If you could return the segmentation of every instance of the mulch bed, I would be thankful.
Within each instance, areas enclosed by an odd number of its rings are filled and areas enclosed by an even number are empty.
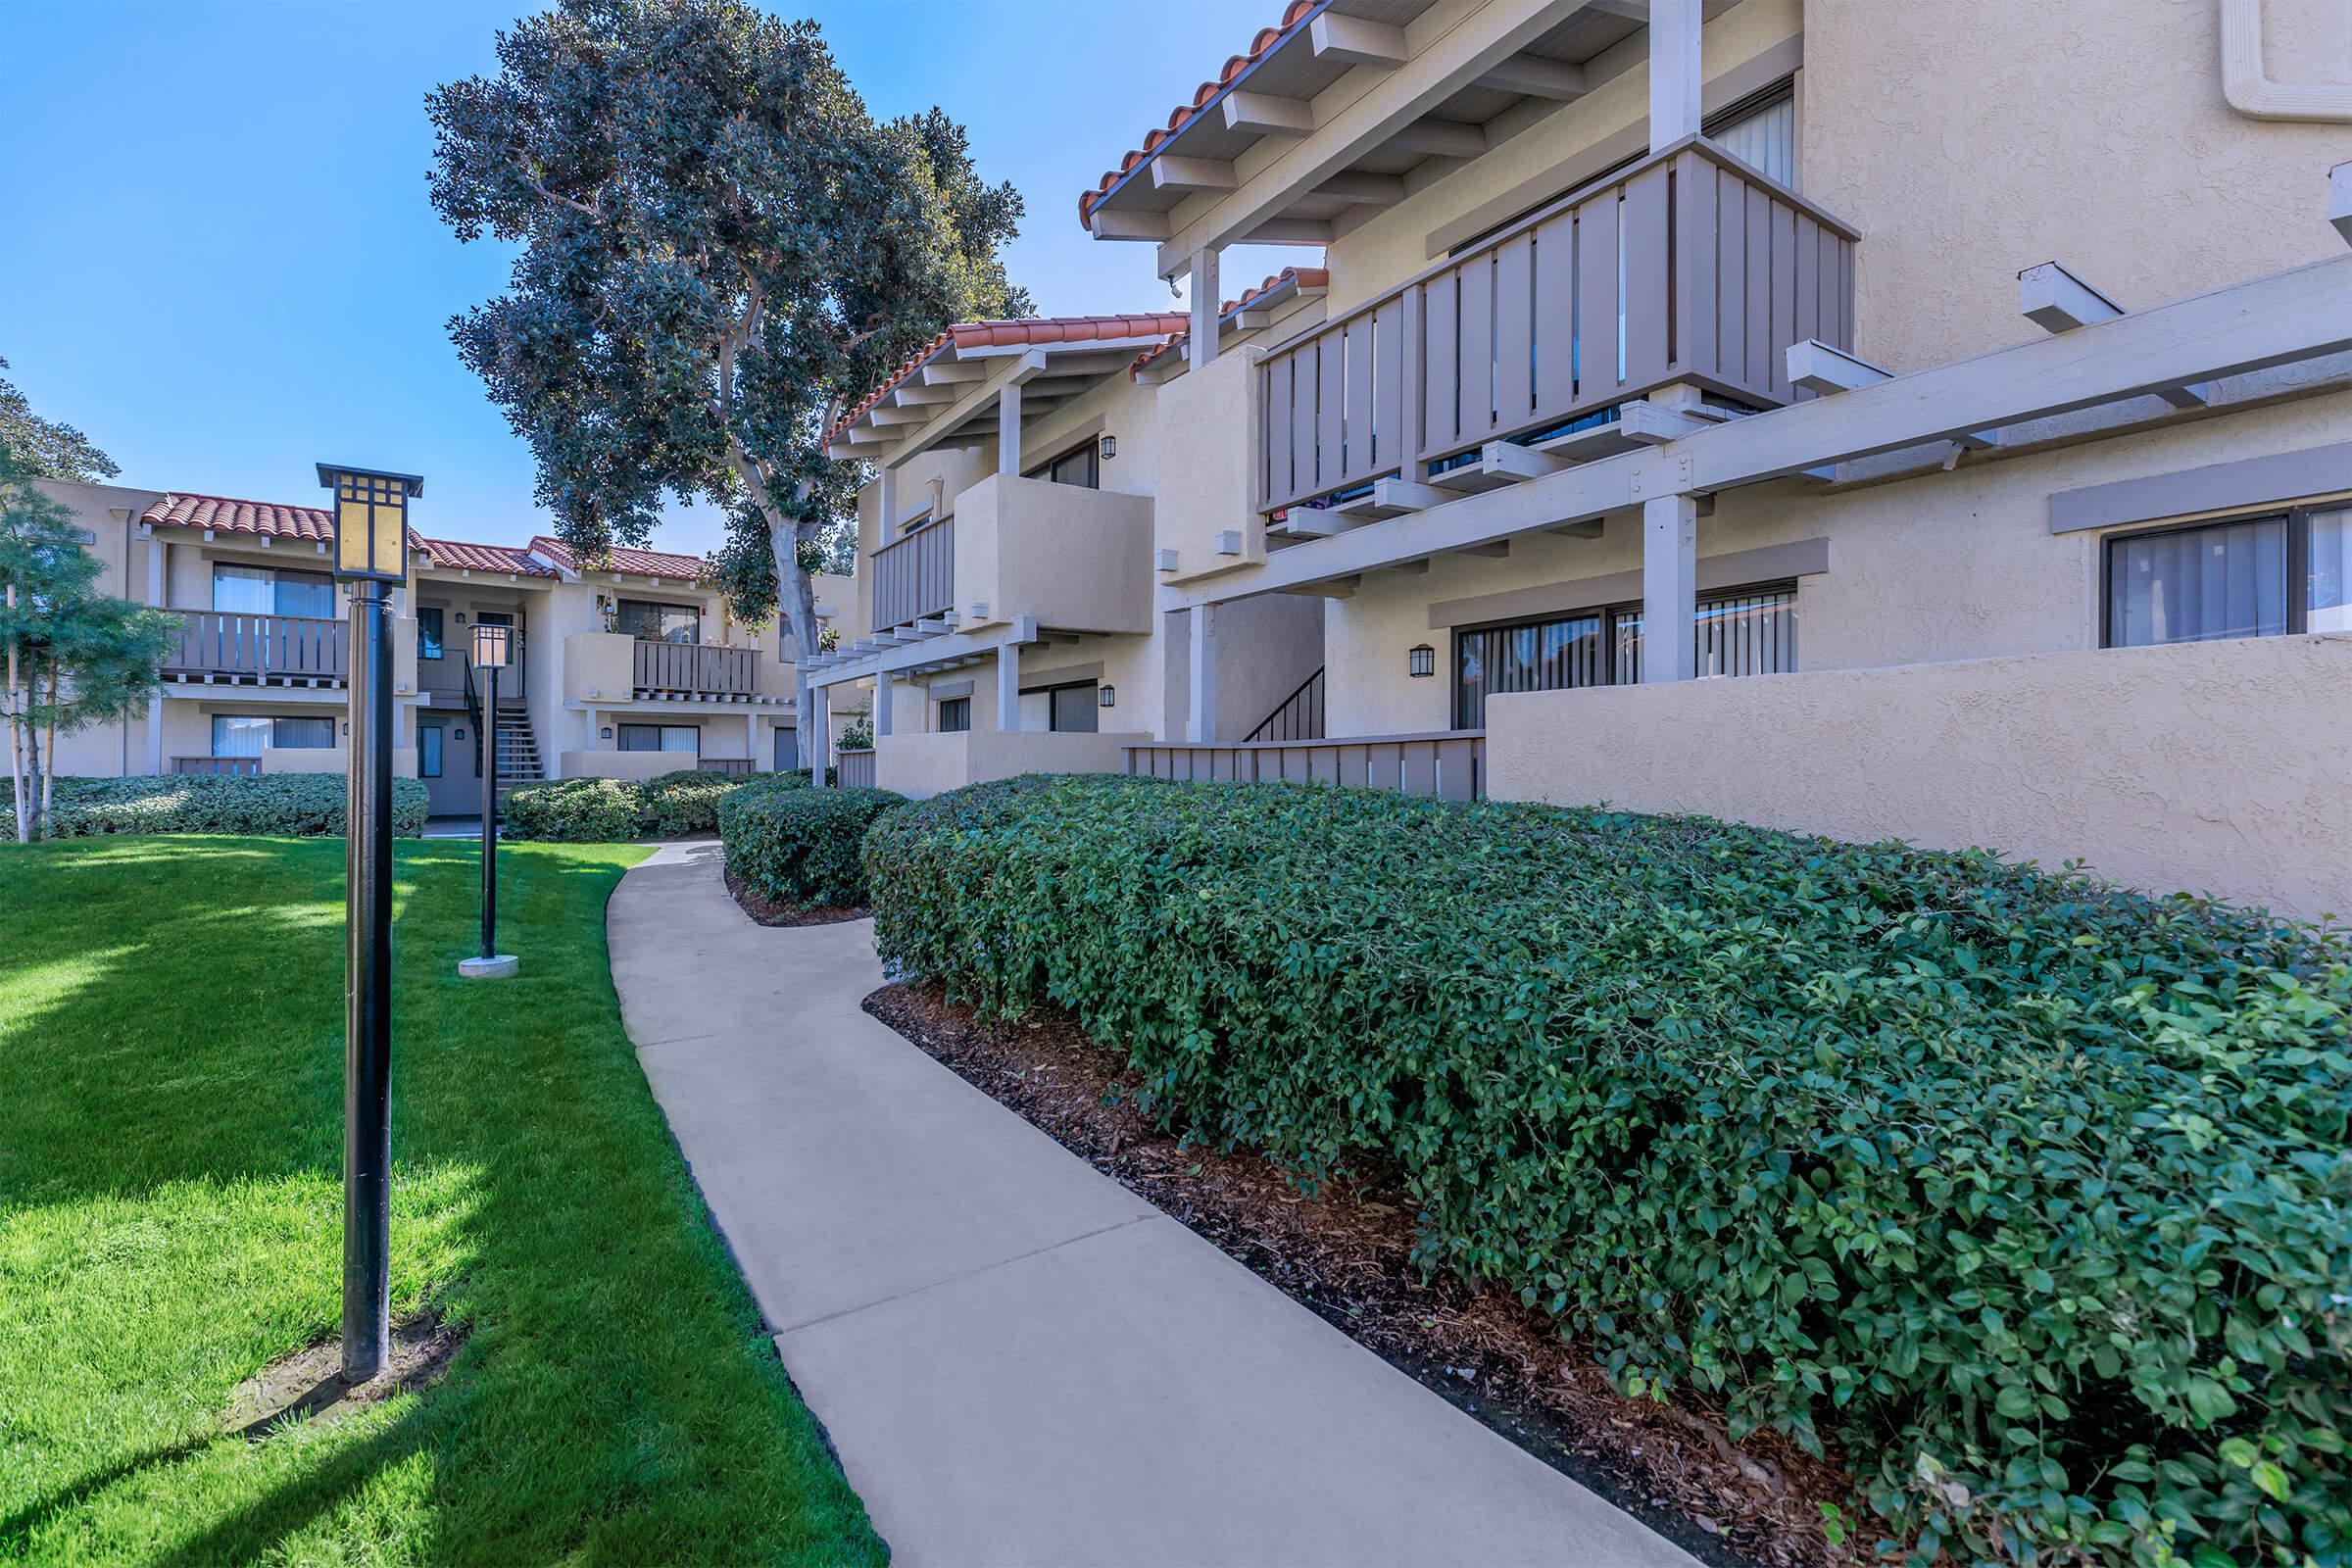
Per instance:
[[[832,906],[802,906],[771,901],[747,885],[737,874],[729,870],[724,873],[725,889],[749,917],[760,924],[774,927],[791,927],[837,923],[866,917],[871,911],[863,907]]]
[[[1839,1565],[1863,1560],[1852,1542],[1835,1548],[1825,1541],[1823,1504],[1837,1504],[1853,1523],[1849,1477],[1767,1432],[1733,1446],[1717,1412],[1693,1400],[1628,1399],[1613,1392],[1588,1348],[1562,1340],[1547,1323],[1507,1297],[1474,1291],[1451,1276],[1425,1281],[1408,1259],[1416,1216],[1396,1180],[1374,1174],[1361,1185],[1306,1197],[1266,1157],[1188,1145],[1145,1119],[1132,1105],[1133,1077],[1061,1012],[1039,1008],[1017,1023],[990,1023],[932,986],[900,983],[873,993],[864,1009],[1094,1165],[1180,1220],[1320,1316],[1513,1442],[1605,1496],[1702,1558],[1719,1564]]]

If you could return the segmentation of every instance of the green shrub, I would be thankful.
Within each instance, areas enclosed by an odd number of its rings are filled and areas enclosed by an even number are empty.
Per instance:
[[[673,771],[645,782],[641,787],[641,808],[651,836],[669,837],[715,832],[717,802],[731,789],[747,784],[750,777],[688,769]]]
[[[50,830],[57,837],[131,834],[195,833],[300,836],[341,836],[345,830],[347,780],[341,773],[293,773],[261,775],[147,775],[123,777],[59,777],[53,785]],[[393,801],[394,833],[402,837],[421,836],[428,809],[427,789],[415,779],[395,779]],[[7,831],[13,836],[14,791],[8,780],[0,776],[0,810],[8,813]]]
[[[1446,806],[1381,793],[1066,777],[979,786],[914,806],[875,824],[864,854],[882,955],[1001,1011],[1055,1003],[1133,1062],[1154,1113],[1216,1139],[1264,1150],[1309,1179],[1361,1160],[1394,1163],[1420,1205],[1423,1263],[1506,1288],[1593,1345],[1628,1394],[1690,1385],[1727,1403],[1737,1433],[1769,1423],[1815,1449],[1836,1438],[1874,1506],[1933,1552],[2015,1560],[2346,1561],[2352,1554],[2352,969],[2340,931],[2312,931],[2208,902],[2151,899],[1971,853],[1832,843],[1721,823],[1522,806]]]
[[[636,781],[600,778],[577,778],[521,786],[507,794],[500,807],[500,834],[505,839],[564,842],[619,842],[650,836],[643,785]]]
[[[790,905],[858,906],[868,903],[860,852],[863,835],[878,816],[905,804],[904,798],[890,791],[866,788],[815,790],[804,787],[733,792],[719,804],[718,817],[727,867],[763,898]]]

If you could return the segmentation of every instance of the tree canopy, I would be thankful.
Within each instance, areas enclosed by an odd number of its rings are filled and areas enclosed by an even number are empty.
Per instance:
[[[0,376],[0,453],[10,462],[10,476],[17,479],[49,478],[94,483],[118,475],[118,466],[74,426],[42,418],[33,414],[24,395],[5,378]],[[8,361],[0,358],[0,370],[8,369]]]
[[[445,85],[427,100],[438,137],[430,197],[462,240],[490,236],[520,247],[506,293],[451,321],[456,346],[537,456],[540,495],[564,541],[586,554],[649,541],[663,494],[716,501],[732,519],[713,573],[737,614],[756,620],[780,608],[803,647],[816,644],[810,570],[851,512],[863,466],[825,457],[826,425],[950,321],[1028,315],[1029,298],[1008,280],[999,253],[1022,212],[1016,192],[978,177],[962,128],[937,110],[882,122],[870,115],[810,22],[785,23],[741,0],[566,0],[498,35],[499,73]]]

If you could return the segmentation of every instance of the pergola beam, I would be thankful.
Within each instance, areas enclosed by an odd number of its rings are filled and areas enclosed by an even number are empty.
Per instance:
[[[1175,156],[1163,154],[1153,159],[1151,172],[1153,185],[1158,188],[1182,191],[1224,191],[1234,189],[1238,181],[1234,164],[1229,161]]]
[[[1411,56],[1405,28],[1330,12],[1315,16],[1309,25],[1310,45],[1315,58],[1352,66],[1364,66],[1393,71],[1405,65]]]
[[[1267,136],[1304,136],[1315,128],[1311,105],[1306,101],[1251,91],[1236,90],[1225,95],[1221,107],[1226,126],[1231,130]]]
[[[1589,89],[1585,72],[1582,66],[1525,55],[1504,61],[1478,79],[1479,86],[1565,102],[1584,96]]]

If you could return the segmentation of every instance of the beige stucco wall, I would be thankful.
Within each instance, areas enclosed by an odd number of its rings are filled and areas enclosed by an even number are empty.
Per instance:
[[[1150,497],[998,474],[967,488],[956,500],[955,584],[960,630],[972,631],[1029,614],[1043,627],[1109,631],[1148,631],[1152,599],[1151,559],[1153,505]]]
[[[2352,635],[2272,638],[1504,697],[1490,704],[1489,787],[1494,798],[1694,812],[1858,841],[1901,838],[1936,847],[1984,846],[2052,865],[2082,858],[2104,878],[2156,891],[2210,892],[2306,916],[2352,909],[2352,760],[2346,694],[2352,691]]]
[[[1830,570],[1798,581],[1799,668],[1811,670],[2088,649],[2098,643],[2100,533],[2050,534],[2047,498],[2054,492],[2338,442],[2352,429],[2352,391],[1834,493],[1788,481],[1725,493],[1698,525],[1699,553],[1705,557],[1819,537],[1830,540]],[[1327,615],[1329,734],[1341,735],[1415,732],[1449,727],[1452,648],[1449,630],[1430,624],[1432,603],[1640,570],[1640,514],[1611,514],[1597,540],[1523,535],[1507,559],[1442,557],[1425,575],[1370,571],[1351,598],[1332,601]],[[1407,650],[1424,641],[1438,650],[1438,677],[1416,680],[1407,674]]]
[[[1805,0],[1799,141],[1803,192],[1863,230],[1857,263],[1858,352],[1895,370],[1914,369],[2034,335],[2017,314],[2017,271],[2055,259],[2131,310],[2342,253],[2324,212],[2327,170],[2352,156],[2346,125],[2254,122],[2232,112],[2223,97],[2216,0],[1965,0],[1891,8],[1883,0]],[[2270,74],[2288,80],[2352,80],[2352,10],[2340,0],[2263,0]]]
[[[967,784],[1036,772],[1124,772],[1124,747],[1151,738],[1145,734],[1108,732],[1093,734],[1030,731],[1005,732],[977,728],[965,733],[878,736],[875,754],[877,786],[920,799]]]
[[[1159,416],[1164,437],[1161,464],[1166,482],[1157,504],[1155,549],[1176,551],[1177,570],[1153,575],[1159,581],[1177,585],[1266,560],[1264,520],[1258,514],[1256,475],[1259,422],[1254,412],[1261,385],[1250,352],[1241,351],[1223,355],[1202,369],[1188,371],[1158,388]],[[1224,530],[1240,530],[1243,550],[1233,557],[1217,554],[1215,534]]]

